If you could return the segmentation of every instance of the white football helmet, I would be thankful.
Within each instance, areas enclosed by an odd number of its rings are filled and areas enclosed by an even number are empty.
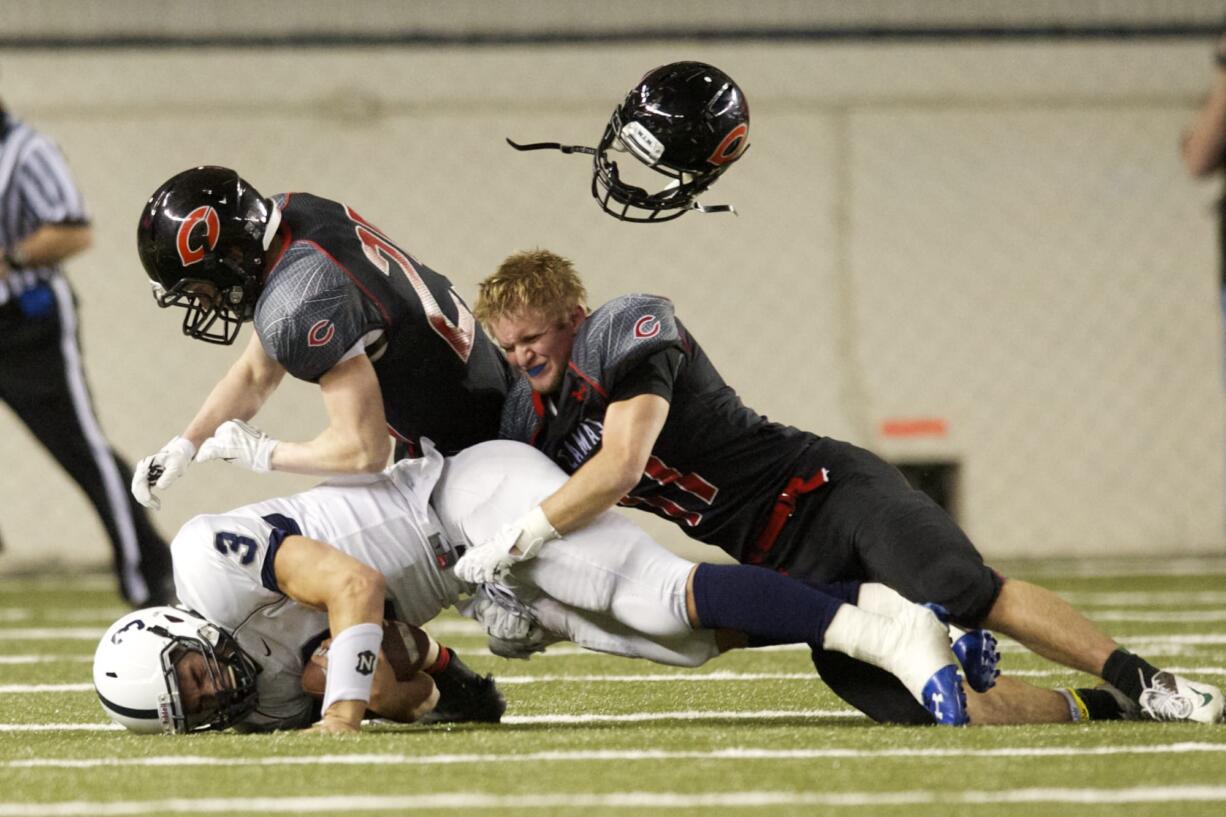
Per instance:
[[[93,670],[94,685],[103,709],[111,719],[136,733],[181,733],[209,729],[223,729],[246,716],[255,708],[257,667],[228,633],[193,613],[175,607],[152,607],[128,613],[109,627],[96,649]],[[203,667],[215,693],[187,712],[180,691],[179,665],[191,654],[203,656]]]

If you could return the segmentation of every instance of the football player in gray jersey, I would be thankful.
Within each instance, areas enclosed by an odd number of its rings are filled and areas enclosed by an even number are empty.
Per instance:
[[[1222,691],[1158,669],[1126,650],[1056,594],[1023,580],[1005,579],[990,568],[956,523],[928,497],[910,488],[896,469],[865,449],[766,420],[740,401],[675,314],[668,299],[643,295],[620,297],[588,314],[585,289],[570,261],[544,249],[514,254],[482,283],[476,311],[514,365],[527,376],[512,389],[503,412],[502,435],[535,445],[574,476],[537,508],[522,538],[541,530],[565,534],[618,502],[650,511],[680,526],[686,534],[719,547],[744,564],[758,564],[813,583],[853,580],[885,583],[914,601],[939,603],[963,628],[987,627],[1005,633],[1046,658],[1106,680],[1114,689],[1042,690],[1005,677],[996,687],[994,663],[967,656],[990,654],[986,633],[974,630],[962,657],[971,688],[970,720],[1002,716],[1005,721],[1072,717],[1113,718],[1137,707],[1150,719],[1217,722],[1223,715]],[[844,698],[878,720],[922,723],[929,717],[892,679],[844,656],[818,650],[813,657],[824,680]],[[524,558],[515,535],[502,535],[468,551],[456,571],[471,582],[497,575]],[[726,586],[723,567],[703,565],[695,578],[695,589]],[[1121,708],[1117,689],[1133,703]]]
[[[377,473],[386,467],[394,438],[411,454],[425,435],[446,455],[497,435],[500,409],[513,374],[446,278],[416,260],[348,206],[306,193],[289,193],[265,199],[232,169],[204,166],[179,173],[157,189],[141,213],[137,248],[159,306],[183,308],[183,333],[206,342],[233,344],[244,322],[253,322],[255,330],[237,361],[213,389],[187,428],[137,467],[131,489],[141,503],[157,506],[154,489],[165,490],[194,462],[219,459],[261,472],[273,470],[322,475]],[[279,441],[247,424],[287,375],[318,384],[330,422],[310,441]]]
[[[158,306],[183,308],[183,332],[194,339],[225,345],[234,343],[244,322],[253,322],[255,330],[238,359],[212,390],[186,428],[135,467],[130,490],[144,506],[159,507],[155,490],[167,490],[193,462],[220,460],[261,472],[273,470],[322,475],[378,473],[387,465],[395,438],[401,452],[413,453],[426,435],[446,454],[496,436],[499,413],[512,372],[445,278],[415,259],[348,206],[309,194],[293,192],[266,199],[232,169],[200,166],[175,175],[156,190],[142,211],[137,232],[139,254]],[[288,374],[319,385],[329,425],[308,441],[278,441],[248,423]],[[449,711],[459,719],[497,720],[502,703],[491,683],[485,686],[458,661],[450,668],[461,688],[474,692],[473,709],[455,702],[447,687],[436,713]]]

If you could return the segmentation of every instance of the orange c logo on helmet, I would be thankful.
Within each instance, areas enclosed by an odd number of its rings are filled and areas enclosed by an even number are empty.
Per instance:
[[[741,123],[731,130],[721,141],[707,160],[711,164],[719,166],[735,161],[747,147],[748,123]]]
[[[220,237],[220,221],[215,209],[210,206],[202,205],[189,213],[181,223],[176,238],[176,247],[183,266],[189,266],[203,260],[206,250],[214,250]],[[203,223],[205,230],[203,243],[192,244],[192,235],[196,227]]]

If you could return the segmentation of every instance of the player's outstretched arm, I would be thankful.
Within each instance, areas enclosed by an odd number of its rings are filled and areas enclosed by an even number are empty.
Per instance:
[[[192,421],[180,436],[189,441],[198,449],[203,442],[214,433],[220,424],[230,419],[249,420],[254,416],[279,385],[286,372],[282,366],[266,354],[258,336],[253,332],[244,351],[210,393]]]
[[[381,389],[373,366],[364,354],[341,361],[322,376],[319,383],[330,424],[318,436],[307,442],[280,441],[273,453],[271,462],[273,470],[320,475],[363,473],[377,473],[387,466],[392,444],[387,430]]]
[[[468,550],[455,567],[456,576],[476,584],[501,581],[515,562],[535,556],[541,546],[552,539],[583,527],[611,508],[638,483],[668,414],[669,402],[655,394],[640,394],[626,400],[612,403],[606,411],[601,449],[554,493],[522,518],[502,528],[494,538]]]
[[[385,586],[382,574],[350,556],[320,541],[301,536],[290,536],[283,541],[275,557],[274,570],[281,591],[299,603],[327,611],[333,639],[330,647],[322,719],[314,728],[323,732],[357,732],[371,698],[372,684],[383,637],[382,616]]]
[[[253,334],[244,352],[212,390],[193,420],[182,434],[173,438],[156,453],[141,459],[134,469],[131,490],[135,498],[146,507],[159,508],[161,503],[152,490],[165,490],[179,478],[193,461],[204,441],[212,435],[223,422],[232,419],[246,420],[254,415],[279,384],[285,373],[285,369],[265,354],[257,336]]]

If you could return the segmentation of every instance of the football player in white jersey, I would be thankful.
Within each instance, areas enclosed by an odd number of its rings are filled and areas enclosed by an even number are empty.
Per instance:
[[[315,710],[302,678],[321,632],[331,631],[319,731],[355,731],[368,710],[396,720],[412,721],[431,707],[432,684],[419,675],[437,648],[423,638],[397,638],[385,632],[384,616],[418,627],[478,589],[458,579],[451,568],[465,547],[484,541],[561,485],[566,475],[537,450],[506,440],[477,445],[445,460],[429,445],[422,458],[400,461],[378,476],[340,479],[293,496],[255,503],[225,514],[199,516],[186,523],[172,543],[177,593],[187,611],[161,607],[132,613],[116,622],[102,637],[95,659],[94,680],[104,711],[132,730],[182,732],[236,725],[250,730],[309,726]],[[513,649],[527,651],[562,638],[596,650],[695,667],[737,642],[738,636],[698,628],[688,584],[695,566],[665,549],[627,520],[610,512],[567,537],[567,547],[546,549],[518,566],[492,594],[482,589],[461,605]],[[966,722],[946,627],[926,608],[908,604],[888,616],[838,602],[832,620],[801,623],[802,637],[875,663],[898,675],[940,722]],[[389,646],[410,654],[397,664]],[[955,683],[932,685],[937,676]],[[799,593],[815,592],[795,582]]]

